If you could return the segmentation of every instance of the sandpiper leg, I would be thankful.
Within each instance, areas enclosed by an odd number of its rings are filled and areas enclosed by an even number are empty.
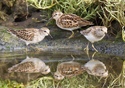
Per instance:
[[[89,49],[89,41],[87,45],[85,49],[84,47],[84,50],[88,51]]]
[[[74,36],[74,32],[72,31],[71,30],[72,34],[70,37],[67,38],[69,39],[73,37]]]
[[[89,41],[85,49],[84,47],[84,50],[86,50],[86,53],[89,59],[90,59],[89,52]]]
[[[97,52],[94,52],[92,55],[92,59],[93,59],[95,55]]]
[[[92,46],[95,51],[98,52],[98,51],[94,46],[92,42]]]
[[[30,45],[30,47],[39,51],[45,51],[43,49],[36,47],[34,47]]]
[[[26,45],[25,50],[27,53],[27,47]]]
[[[79,33],[78,29],[77,31],[74,35],[74,36],[78,33]]]
[[[72,59],[73,57],[72,61],[76,60],[75,59],[73,55],[71,54]]]

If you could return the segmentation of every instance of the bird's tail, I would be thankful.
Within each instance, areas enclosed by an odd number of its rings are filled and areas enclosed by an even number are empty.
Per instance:
[[[11,73],[11,72],[15,72],[15,68],[17,68],[13,66],[13,67],[8,68],[8,72]]]
[[[15,35],[17,33],[16,30],[12,29],[9,28],[7,31],[7,32]]]

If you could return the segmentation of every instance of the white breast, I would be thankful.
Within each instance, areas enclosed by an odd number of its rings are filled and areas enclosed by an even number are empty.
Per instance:
[[[33,34],[35,35],[32,41],[27,41],[23,40],[25,42],[26,42],[27,45],[31,43],[37,43],[43,40],[45,36],[46,35],[41,35],[38,33]]]
[[[91,71],[92,71],[94,67],[98,64],[101,64],[104,68],[105,70],[106,68],[106,67],[103,63],[99,61],[94,61],[96,60],[93,61],[91,60],[84,65],[84,66],[90,70]]]
[[[83,36],[87,37],[85,38],[92,42],[99,41],[104,37],[98,38],[97,39],[94,35],[93,37],[93,33],[92,35],[91,32],[86,35]]]
[[[37,34],[35,34],[33,41],[35,43],[42,41],[44,39],[45,35]]]

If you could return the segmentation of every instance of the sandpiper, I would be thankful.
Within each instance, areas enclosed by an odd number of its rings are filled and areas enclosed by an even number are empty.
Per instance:
[[[84,66],[77,62],[71,61],[67,61],[69,62],[64,62],[60,63],[57,67],[57,70],[54,74],[54,78],[57,80],[61,80],[65,78],[63,77],[71,77],[79,75],[85,72]]]
[[[105,64],[102,62],[101,61],[92,59],[93,60],[88,61],[84,66],[84,67],[88,74],[95,75],[96,76],[107,77],[108,75],[108,70],[106,68]]]
[[[85,30],[80,31],[81,34],[85,36],[87,40],[89,40],[92,44],[92,46],[97,53],[99,51],[97,50],[96,50],[93,44],[95,42],[102,40],[104,37],[106,33],[107,35],[107,28],[104,26],[94,26],[90,27]],[[88,48],[89,44],[88,42],[87,48]]]
[[[56,20],[56,24],[59,28],[73,32],[72,33],[72,34],[69,38],[69,39],[73,37],[74,35],[74,34],[73,30],[77,29],[83,26],[92,25],[93,25],[93,23],[89,21],[85,20],[82,18],[74,14],[65,13],[65,14],[60,11],[54,11],[51,18],[48,20],[55,19]]]
[[[27,55],[27,58],[21,62],[9,68],[8,67],[8,72],[11,72],[9,73],[14,72],[19,72],[32,73],[36,73],[41,72],[43,74],[48,74],[50,71],[50,69],[48,65],[47,65],[41,60],[37,58],[29,58]]]
[[[50,34],[50,30],[48,28],[44,27],[40,28],[42,29],[31,28],[21,29],[19,30],[9,29],[6,31],[17,37],[24,41],[26,44],[26,48],[25,49],[27,53],[27,47],[28,45],[33,43],[37,43],[43,40],[45,36],[46,36],[50,35],[52,37]],[[34,48],[40,50],[40,48],[36,47],[32,47],[31,45],[31,48]]]

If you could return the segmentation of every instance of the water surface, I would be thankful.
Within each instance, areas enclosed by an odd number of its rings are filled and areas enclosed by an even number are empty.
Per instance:
[[[10,52],[11,51],[0,52],[0,78],[5,79],[14,80],[20,83],[26,83],[32,80],[34,80],[38,78],[46,76],[50,76],[53,77],[53,72],[55,72],[58,64],[63,62],[72,61],[74,56],[74,61],[78,62],[84,65],[87,62],[91,59],[94,52],[91,52],[89,53],[90,57],[90,59],[84,51],[78,50],[71,50],[61,49],[63,50],[52,51],[36,52],[28,52],[28,54],[26,55],[24,51],[20,51]],[[8,73],[8,70],[6,70],[16,64],[20,63],[22,60],[26,59],[27,55],[29,57],[37,58],[42,60],[46,64],[50,66],[51,72],[50,74],[44,75],[40,73],[21,73],[23,72],[15,73],[17,72],[12,73]],[[99,60],[105,64],[108,69],[109,67],[109,75],[110,73],[115,75],[116,74],[120,74],[122,70],[122,65],[125,58],[123,54],[120,58],[120,56],[116,56],[108,54],[98,53],[96,53],[93,59]],[[95,77],[96,76],[91,76],[90,80],[95,80],[91,77]],[[82,74],[84,74],[89,75],[86,72]],[[77,75],[79,76],[75,76],[76,78],[82,75]],[[104,80],[101,82],[104,83]],[[103,84],[99,84],[100,86]],[[107,83],[106,86],[108,85]],[[103,79],[105,79],[104,77]],[[70,81],[70,78],[69,79]],[[72,81],[72,78],[71,79]],[[80,80],[79,81],[80,83]]]

